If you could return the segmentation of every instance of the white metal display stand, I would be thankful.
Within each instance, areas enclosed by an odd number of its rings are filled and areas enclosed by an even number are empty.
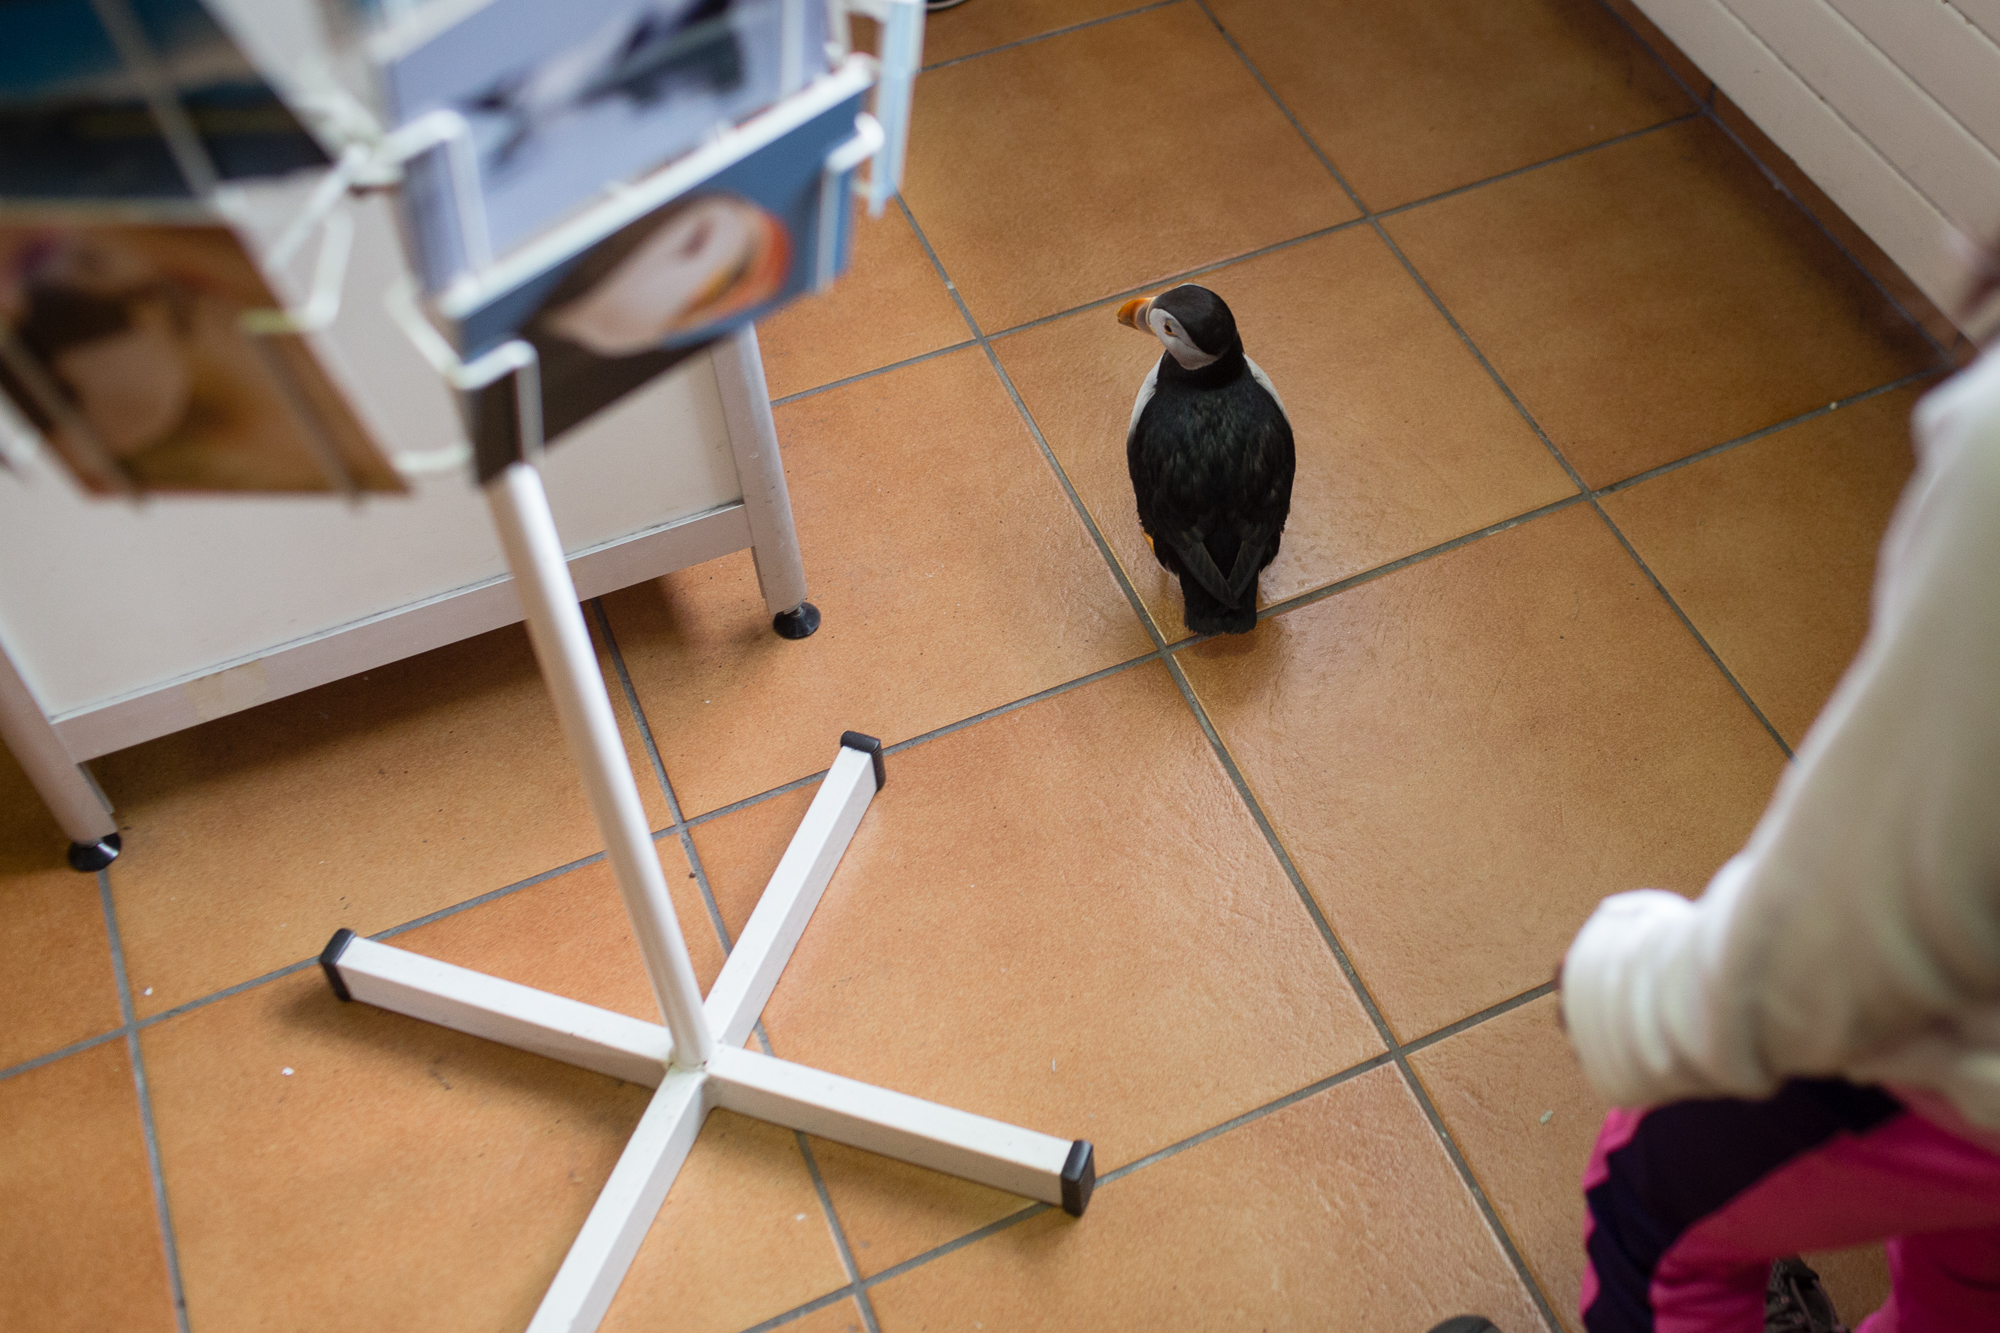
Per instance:
[[[721,1107],[1084,1213],[1096,1179],[1091,1143],[1056,1138],[742,1049],[849,841],[885,777],[879,741],[850,732],[705,1002],[701,996],[537,471],[518,462],[487,483],[486,492],[538,659],[585,786],[663,1017],[664,1027],[407,952],[341,930],[320,958],[335,993],[658,1089],[529,1325],[530,1333],[581,1333],[598,1327],[710,1109]]]
[[[665,1025],[659,1026],[339,932],[320,958],[335,993],[657,1088],[655,1094],[529,1325],[530,1333],[587,1333],[605,1314],[709,1111],[718,1106],[1083,1213],[1096,1180],[1092,1145],[1042,1134],[742,1049],[866,809],[885,780],[880,741],[850,732],[705,1003],[701,997],[535,462],[542,453],[540,378],[536,349],[517,338],[466,364],[413,317],[405,326],[448,381],[463,392],[485,389],[511,377],[520,432],[518,457],[484,483],[488,502],[536,654],[600,831]],[[861,114],[853,138],[832,150],[822,171],[817,278],[830,281],[836,254],[833,243],[854,169],[886,140],[873,118]],[[797,625],[780,614],[773,627],[789,638],[811,633],[818,612],[801,600]],[[774,438],[766,394],[750,403],[754,432]],[[754,334],[735,341],[729,354],[749,365]],[[760,559],[759,576],[767,598],[780,591]]]
[[[530,1333],[588,1333],[604,1316],[710,1110],[721,1107],[1083,1213],[1096,1182],[1092,1144],[1042,1134],[742,1049],[885,774],[880,741],[850,731],[705,1002],[700,992],[537,466],[543,447],[539,354],[518,338],[464,363],[408,299],[391,303],[419,349],[454,389],[475,392],[511,378],[520,446],[511,463],[482,461],[485,494],[539,664],[606,848],[664,1025],[643,1021],[338,931],[319,958],[334,993],[657,1089],[530,1323]],[[742,330],[720,347],[723,364],[752,388],[729,426],[770,444],[760,480],[744,479],[759,578],[780,635],[803,638],[816,625],[790,525],[753,332]],[[813,274],[817,286],[832,281],[855,169],[873,154],[878,208],[898,175],[909,88],[921,50],[921,7],[912,0],[865,0],[890,23],[894,135],[860,112],[852,136],[830,149],[820,171]],[[600,205],[608,215],[658,206],[866,90],[874,67],[856,57],[815,85]],[[464,154],[463,120],[440,113],[345,153],[276,250],[287,253],[321,230],[324,255],[343,255],[340,206],[350,187],[394,179],[396,164],[440,146]],[[342,264],[322,263],[314,297],[296,312],[268,312],[271,328],[294,333],[337,310]],[[103,830],[81,769],[59,803],[73,838]],[[0,724],[20,712],[25,683],[0,669]]]

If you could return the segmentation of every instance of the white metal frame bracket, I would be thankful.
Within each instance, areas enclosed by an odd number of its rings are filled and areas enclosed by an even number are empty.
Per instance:
[[[710,1109],[724,1108],[1055,1205],[1081,1217],[1096,1183],[1092,1144],[1059,1138],[742,1049],[869,805],[886,779],[879,740],[850,731],[706,999],[701,997],[537,471],[525,461],[508,467],[485,487],[535,649],[600,829],[665,1023],[652,1023],[432,959],[340,930],[319,958],[335,994],[657,1089],[531,1322],[530,1333],[585,1333],[598,1327]]]

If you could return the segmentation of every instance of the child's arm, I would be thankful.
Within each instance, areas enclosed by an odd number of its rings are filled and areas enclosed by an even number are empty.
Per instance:
[[[1947,1092],[1971,1118],[2000,1117],[2000,1049],[1969,1034],[2000,1022],[2000,357],[1988,357],[1924,401],[1917,416],[1923,463],[1900,505],[1882,550],[1870,637],[1798,753],[1749,844],[1693,903],[1659,890],[1620,894],[1604,901],[1573,944],[1563,967],[1563,1012],[1584,1068],[1596,1088],[1616,1104],[1641,1105],[1694,1096],[1760,1096],[1796,1075],[1911,1076]],[[1902,1056],[1921,1047],[1936,1057],[1914,1076]]]

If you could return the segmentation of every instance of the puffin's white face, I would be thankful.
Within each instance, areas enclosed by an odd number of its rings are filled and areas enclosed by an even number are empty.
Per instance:
[[[1194,345],[1177,319],[1149,303],[1145,311],[1146,324],[1183,369],[1191,371],[1200,369],[1215,362],[1219,357],[1204,352]]]

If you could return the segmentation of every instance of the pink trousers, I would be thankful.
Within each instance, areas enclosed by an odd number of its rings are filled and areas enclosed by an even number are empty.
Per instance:
[[[1579,1300],[1584,1324],[1593,1333],[1762,1333],[1767,1266],[1777,1257],[1886,1239],[1894,1292],[1889,1304],[1862,1323],[1857,1333],[2000,1333],[2000,1156],[1913,1113],[1888,1093],[1835,1080],[1801,1080],[1763,1101],[1716,1100],[1677,1103],[1643,1112],[1613,1111],[1605,1121],[1583,1182],[1589,1209],[1585,1238],[1590,1264]]]

